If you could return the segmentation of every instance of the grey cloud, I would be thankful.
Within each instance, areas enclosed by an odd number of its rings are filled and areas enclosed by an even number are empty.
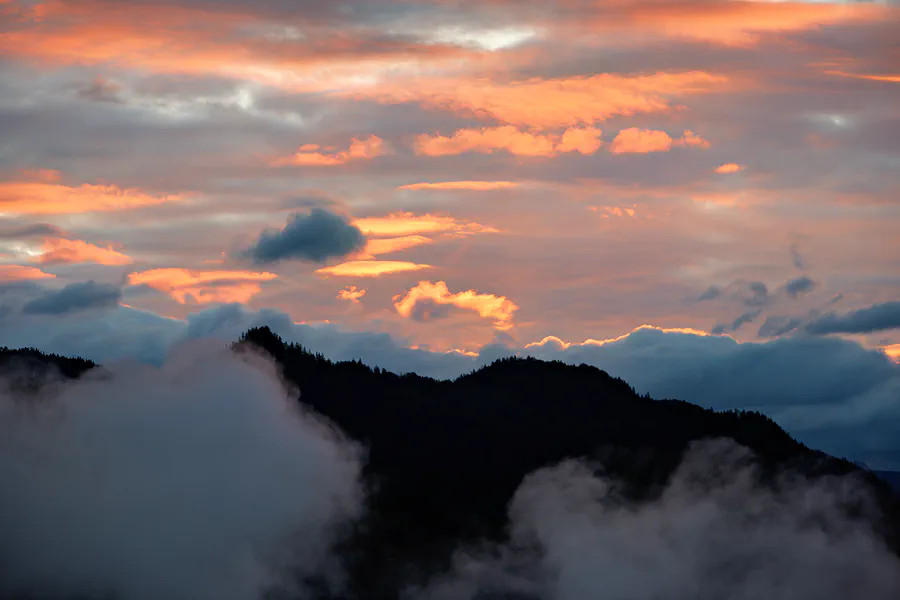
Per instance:
[[[802,277],[795,278],[787,282],[784,287],[785,291],[790,297],[795,299],[802,294],[812,291],[818,285],[812,279],[806,276],[800,276]]]
[[[308,214],[298,213],[291,216],[283,230],[268,230],[261,233],[258,240],[241,255],[252,259],[256,264],[265,264],[290,259],[296,259],[319,262],[335,257],[342,257],[362,249],[365,244],[365,237],[357,227],[351,224],[347,218],[319,208],[312,208]]]
[[[800,270],[805,270],[805,262],[800,252],[799,247],[796,243],[792,243],[790,247],[790,252],[792,260],[794,267]]]
[[[447,318],[452,312],[453,306],[446,304],[440,304],[428,299],[423,299],[416,302],[412,309],[410,316],[413,320],[421,322],[427,322],[436,319]]]
[[[797,317],[777,316],[768,316],[757,332],[758,337],[777,337],[796,330],[803,324],[803,319]]]
[[[0,240],[5,239],[17,239],[37,237],[58,237],[64,235],[61,229],[51,224],[41,223],[27,225],[9,226],[4,226],[0,221]]]
[[[759,306],[765,304],[768,300],[768,287],[763,282],[753,281],[751,282],[741,282],[742,285],[746,287],[747,293],[740,293],[741,299],[746,306]]]
[[[700,295],[697,299],[699,301],[704,301],[711,300],[717,298],[722,294],[721,289],[716,286],[712,285]]]
[[[121,94],[122,89],[120,85],[113,81],[101,77],[97,77],[88,84],[78,87],[75,94],[80,98],[95,102],[118,103],[122,103],[123,101]]]
[[[329,550],[337,523],[356,516],[361,506],[360,451],[321,421],[300,411],[270,364],[255,354],[238,355],[209,340],[178,346],[161,367],[129,363],[105,364],[103,372],[58,386],[52,397],[30,398],[48,410],[15,411],[16,398],[0,392],[0,421],[3,427],[3,451],[0,455],[0,528],[5,533],[0,540],[0,595],[49,598],[112,597],[136,600],[219,598],[226,600],[260,598],[283,580],[286,568],[340,582],[340,564]],[[292,597],[308,597],[303,590],[284,590]]]
[[[758,281],[737,280],[730,283],[724,288],[712,285],[698,297],[698,301],[703,301],[716,299],[726,295],[731,298],[739,301],[746,306],[751,307],[756,307],[765,305],[769,299],[769,290],[765,283]]]
[[[120,301],[122,293],[119,287],[109,284],[88,281],[69,284],[59,290],[51,290],[45,291],[38,297],[27,302],[22,309],[22,313],[34,315],[62,315],[89,310],[114,307]]]
[[[761,313],[761,309],[757,309],[757,310],[745,312],[739,316],[730,324],[716,324],[710,333],[721,334],[727,332],[735,332],[748,323],[750,323]]]
[[[870,333],[892,329],[900,328],[900,302],[894,301],[874,305],[861,309],[855,310],[839,315],[833,312],[822,315],[814,319],[805,326],[805,330],[810,333],[820,335],[840,333],[853,334]]]

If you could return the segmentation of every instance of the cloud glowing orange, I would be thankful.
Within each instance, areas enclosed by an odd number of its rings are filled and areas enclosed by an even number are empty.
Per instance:
[[[369,160],[376,157],[385,155],[389,152],[387,146],[383,140],[373,135],[364,140],[352,139],[350,146],[347,150],[331,154],[325,154],[317,151],[318,145],[304,145],[293,155],[276,159],[271,162],[270,166],[286,166],[290,165],[301,166],[335,166],[344,164],[352,160]]]
[[[730,174],[739,172],[745,170],[746,167],[739,165],[735,163],[728,163],[720,166],[716,168],[715,172],[721,174]]]
[[[0,182],[0,212],[15,214],[64,214],[121,210],[172,202],[182,199],[180,195],[153,195],[136,189],[123,189],[113,185],[100,185],[86,184],[76,187],[40,182],[17,182]]]
[[[386,84],[370,90],[352,92],[352,97],[371,97],[383,103],[418,102],[428,107],[491,119],[508,124],[539,129],[550,129],[592,124],[618,115],[627,116],[643,113],[667,112],[672,109],[670,98],[707,92],[728,81],[727,77],[698,71],[634,76],[603,73],[593,76],[507,82],[488,80],[461,80],[457,77],[442,79],[436,78],[405,83],[392,88]],[[517,143],[524,149],[539,143],[521,138]]]
[[[757,43],[763,33],[799,31],[840,22],[869,21],[883,18],[887,11],[883,6],[825,2],[737,0],[675,0],[665,2],[639,1],[628,3],[612,3],[608,11],[600,10],[596,18],[585,27],[595,34],[602,31],[646,32],[671,37],[689,38],[725,44],[746,46]],[[577,28],[585,28],[583,24],[573,24]]]
[[[407,190],[462,190],[485,191],[514,188],[519,186],[520,184],[516,182],[504,181],[447,181],[430,183],[425,182],[400,186],[396,189]]]
[[[592,127],[570,128],[564,132],[561,139],[557,136],[520,131],[515,126],[506,126],[478,129],[462,129],[457,131],[450,137],[438,135],[434,136],[423,134],[416,138],[415,149],[418,154],[435,157],[473,152],[489,154],[501,150],[520,156],[548,157],[567,152],[578,152],[584,154],[591,154],[601,147],[601,130]]]
[[[38,256],[36,262],[43,264],[66,263],[93,263],[112,266],[132,264],[132,258],[116,250],[110,245],[105,248],[80,240],[59,239],[46,239],[42,247],[43,253]]]
[[[421,215],[415,215],[411,213],[394,213],[384,217],[370,217],[358,219],[352,223],[366,235],[376,237],[387,236],[398,237],[419,234],[449,232],[462,234],[471,233],[495,233],[499,231],[491,227],[472,222],[459,221],[451,217],[427,214]]]
[[[44,272],[37,268],[28,266],[14,265],[0,265],[0,283],[7,283],[19,281],[26,281],[47,279],[51,279],[57,276],[53,274]]]
[[[345,300],[354,303],[359,304],[361,299],[366,295],[367,291],[366,289],[361,289],[351,285],[340,290],[337,295],[337,299]]]
[[[435,283],[428,281],[420,281],[416,286],[412,288],[404,295],[398,295],[394,297],[394,305],[398,313],[403,316],[409,318],[420,301],[429,301],[439,305],[450,305],[461,309],[475,311],[483,318],[494,319],[494,328],[504,331],[513,327],[512,320],[514,313],[519,307],[504,296],[496,296],[492,294],[480,294],[474,290],[468,290],[454,294],[449,291],[447,284],[443,280]]]
[[[128,276],[129,285],[145,285],[168,294],[179,303],[184,304],[190,299],[198,304],[246,302],[261,291],[260,282],[268,281],[277,278],[276,274],[265,272],[231,271],[195,271],[179,268],[162,268],[132,273]]]
[[[709,142],[691,131],[685,131],[683,137],[674,140],[667,132],[634,128],[629,128],[620,131],[610,146],[610,152],[614,154],[668,152],[674,146],[710,148]]]
[[[359,258],[373,258],[380,255],[393,253],[412,248],[418,246],[433,243],[432,239],[419,235],[413,235],[394,238],[372,239],[367,240],[366,245]]]
[[[354,260],[316,270],[315,272],[322,275],[333,276],[378,277],[384,275],[396,273],[414,271],[433,268],[431,265],[400,261],[358,260]]]

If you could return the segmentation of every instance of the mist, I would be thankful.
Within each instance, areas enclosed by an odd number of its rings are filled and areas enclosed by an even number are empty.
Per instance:
[[[511,542],[499,546],[483,545],[458,551],[452,571],[424,587],[407,589],[406,600],[485,600],[492,598],[559,600],[832,600],[886,600],[900,598],[900,562],[871,527],[877,520],[876,508],[857,477],[835,477],[812,480],[784,471],[772,485],[763,485],[750,451],[725,439],[694,443],[657,501],[637,504],[624,500],[620,484],[602,475],[602,466],[570,461],[534,472],[524,480],[509,507]]]
[[[234,353],[218,342],[202,341],[179,346],[161,368],[134,363],[111,364],[71,383],[50,379],[38,397],[23,398],[0,385],[0,590],[0,596],[23,594],[38,598],[113,597],[128,600],[252,600],[273,588],[289,589],[300,599],[304,594],[296,581],[315,576],[338,588],[342,581],[339,560],[331,548],[342,527],[359,513],[363,502],[360,481],[361,450],[320,419],[302,411],[268,360],[250,352]]]

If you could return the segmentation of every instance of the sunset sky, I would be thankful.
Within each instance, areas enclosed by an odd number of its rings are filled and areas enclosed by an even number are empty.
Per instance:
[[[636,381],[647,390],[704,402],[726,388],[695,392],[690,381],[734,380],[741,367],[703,368],[705,357],[751,356],[753,383],[772,378],[759,364],[817,381],[827,372],[822,390],[851,386],[815,418],[845,425],[846,410],[871,420],[883,410],[900,419],[900,245],[900,5],[896,2],[777,2],[756,0],[94,0],[0,1],[0,345],[28,345],[105,360],[130,356],[152,360],[183,335],[232,335],[249,323],[272,322],[339,358],[361,357],[394,368],[450,377],[506,351],[557,357],[631,344],[645,365],[671,359],[706,376],[681,372],[679,385]],[[813,424],[801,409],[812,402],[788,400],[769,411],[800,430]],[[900,450],[885,442],[855,453],[875,461],[900,463]],[[615,373],[618,356],[588,360]]]

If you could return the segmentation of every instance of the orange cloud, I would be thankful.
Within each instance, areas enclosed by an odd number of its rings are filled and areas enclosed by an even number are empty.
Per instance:
[[[381,79],[454,63],[463,57],[478,55],[477,51],[447,44],[417,44],[406,39],[391,40],[385,36],[375,43],[363,36],[344,34],[318,28],[313,17],[295,22],[267,19],[265,15],[233,4],[217,6],[215,11],[176,3],[124,4],[100,0],[82,0],[75,2],[49,0],[39,5],[41,19],[30,19],[30,24],[0,31],[0,55],[29,57],[38,64],[61,65],[108,65],[151,72],[236,78],[293,91],[320,92],[373,86]],[[289,33],[302,28],[302,39]]]
[[[636,209],[627,207],[611,207],[607,206],[601,207],[593,206],[589,209],[595,212],[602,213],[601,218],[607,219],[611,216],[618,217],[635,217],[636,213]]]
[[[857,74],[834,70],[830,70],[825,73],[832,75],[851,78],[873,81],[893,83],[900,83],[900,75],[887,75],[865,74]]]
[[[730,174],[739,172],[745,170],[746,167],[735,163],[728,163],[720,166],[716,168],[715,172],[721,174]]]
[[[727,77],[698,71],[634,76],[601,73],[590,77],[577,77],[506,82],[487,79],[467,80],[456,77],[422,79],[402,82],[392,86],[385,84],[369,90],[349,92],[350,97],[371,97],[383,103],[417,102],[429,107],[499,121],[507,124],[542,129],[549,129],[592,124],[618,115],[629,116],[641,113],[667,112],[672,110],[671,99],[691,94],[704,93],[728,81]],[[517,143],[526,149],[541,142],[532,142],[521,136]]]
[[[0,182],[0,212],[15,214],[64,214],[121,210],[172,202],[183,198],[178,195],[167,195],[155,196],[139,190],[120,188],[114,185],[100,185],[86,184],[76,187],[40,182],[14,182]]]
[[[400,261],[359,260],[355,260],[316,270],[315,272],[322,275],[341,276],[374,277],[395,273],[414,271],[433,268],[431,265]]]
[[[502,331],[512,328],[512,319],[515,312],[519,307],[507,298],[503,296],[496,296],[492,294],[480,294],[473,290],[469,290],[453,294],[449,291],[447,284],[443,281],[433,283],[429,281],[420,281],[416,286],[412,288],[404,295],[398,295],[393,298],[395,308],[400,315],[409,318],[420,301],[429,301],[439,305],[447,305],[477,312],[481,317],[493,319],[495,328]]]
[[[506,189],[518,187],[519,183],[507,181],[445,181],[447,182],[423,183],[409,184],[397,187],[397,189],[406,190],[462,190],[485,191],[501,189]]]
[[[707,149],[711,147],[711,143],[700,136],[689,130],[684,132],[683,137],[673,142],[673,145],[687,147],[696,147],[704,149]]]
[[[366,245],[362,252],[360,258],[373,258],[379,255],[388,254],[412,248],[420,245],[429,244],[434,241],[429,238],[418,235],[412,235],[395,238],[368,239]]]
[[[351,285],[340,290],[337,295],[337,299],[346,300],[355,303],[360,303],[361,298],[365,296],[368,290],[364,289],[361,289]]]
[[[60,238],[45,240],[42,247],[43,253],[38,256],[36,261],[42,264],[65,263],[94,263],[104,265],[124,265],[133,263],[132,258],[113,249],[111,245],[105,248],[80,240],[69,240]]]
[[[24,169],[22,172],[26,179],[51,183],[57,182],[61,179],[61,175],[60,171],[51,169]]]
[[[600,140],[601,130],[591,127],[567,129],[561,137],[521,131],[513,125],[479,129],[461,129],[449,137],[439,135],[433,136],[422,134],[416,138],[415,150],[418,154],[436,157],[473,152],[489,154],[501,150],[520,156],[545,157],[554,156],[559,153],[576,151],[585,154],[592,154],[603,144]]]
[[[662,131],[658,131],[635,128],[621,130],[610,146],[610,152],[614,154],[663,152],[668,151],[672,148],[673,140],[668,134]]]
[[[894,362],[900,364],[900,344],[893,344],[881,348],[882,352],[890,359]]]
[[[132,273],[128,277],[129,285],[145,285],[168,294],[179,303],[184,304],[191,298],[196,304],[247,302],[262,290],[260,283],[277,278],[276,274],[265,272],[230,271],[195,271],[179,268],[162,268]]]
[[[629,128],[620,131],[610,146],[610,152],[614,154],[663,152],[671,150],[674,146],[709,148],[711,143],[690,131],[685,131],[683,137],[678,139],[671,138],[667,132],[634,128]]]
[[[557,147],[558,152],[577,152],[587,155],[595,153],[602,145],[601,137],[602,133],[600,129],[589,127],[577,128],[573,127],[568,129],[563,133],[562,138]]]
[[[332,166],[341,165],[353,160],[369,160],[378,156],[382,156],[388,153],[388,148],[384,141],[377,136],[373,135],[363,141],[353,138],[347,150],[332,154],[326,154],[316,151],[319,147],[314,144],[308,144],[300,147],[296,153],[290,156],[276,159],[270,162],[270,166],[285,166],[289,165],[304,166]]]
[[[394,213],[384,217],[368,217],[355,220],[353,224],[361,230],[364,235],[377,237],[388,236],[396,237],[427,233],[435,233],[448,232],[460,234],[479,233],[497,233],[497,229],[472,222],[466,222],[458,221],[452,217],[427,214],[423,215],[415,215],[411,213]]]
[[[643,1],[624,3],[610,3],[609,10],[601,10],[588,24],[574,23],[568,25],[578,30],[586,28],[594,35],[604,31],[629,32],[637,34],[643,31],[650,35],[697,39],[731,45],[750,45],[758,42],[762,33],[799,31],[835,23],[883,19],[888,12],[885,6],[831,2],[732,0],[699,1],[695,0],[668,0],[664,2]]]
[[[15,265],[0,265],[0,283],[8,283],[18,281],[38,280],[45,279],[51,279],[57,276],[50,273],[46,273],[35,267]]]

